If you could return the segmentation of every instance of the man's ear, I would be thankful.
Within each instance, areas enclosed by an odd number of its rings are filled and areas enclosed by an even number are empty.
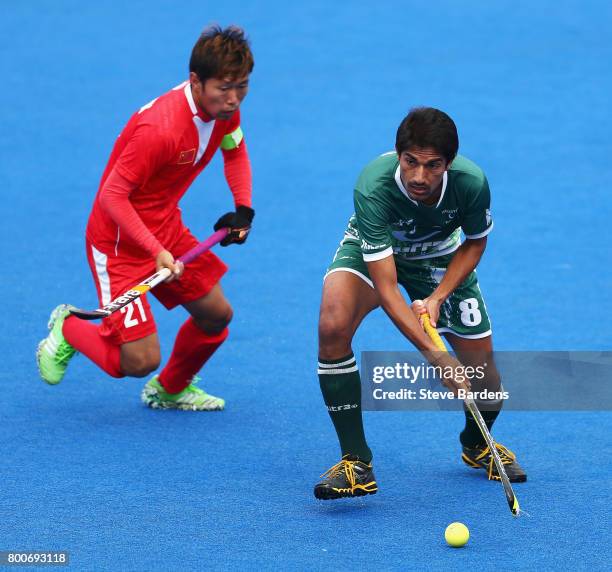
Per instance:
[[[192,85],[195,84],[199,84],[203,86],[203,81],[202,83],[198,75],[194,72],[190,72],[189,75],[189,80]]]

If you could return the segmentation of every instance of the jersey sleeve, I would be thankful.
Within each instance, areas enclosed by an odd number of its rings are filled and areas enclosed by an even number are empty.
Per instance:
[[[234,198],[235,206],[252,206],[252,174],[250,162],[243,134],[240,125],[240,112],[238,109],[228,123],[227,128],[220,144],[224,160],[224,173],[229,186]]]
[[[483,177],[483,182],[469,193],[465,212],[461,226],[466,238],[471,239],[481,238],[489,234],[493,227],[493,222],[490,210],[490,191],[487,179]]]
[[[146,123],[137,126],[116,161],[115,168],[118,174],[137,186],[142,186],[161,168],[172,161],[174,150],[171,138],[157,126]]]
[[[384,204],[371,195],[365,195],[356,187],[354,195],[355,216],[361,240],[361,249],[364,261],[369,262],[380,260],[389,256],[393,255],[393,251],[392,246],[388,223],[389,219],[389,214]]]
[[[153,257],[157,256],[164,248],[145,225],[129,200],[129,196],[133,189],[134,184],[123,178],[114,168],[107,178],[99,194],[100,205],[117,225],[121,231]]]
[[[252,174],[250,162],[245,142],[243,141],[237,148],[222,151],[224,159],[224,174],[234,198],[235,206],[252,206]]]

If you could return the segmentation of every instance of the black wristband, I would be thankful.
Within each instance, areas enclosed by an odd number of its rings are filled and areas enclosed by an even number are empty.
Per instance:
[[[255,214],[255,210],[250,207],[242,205],[236,206],[236,214],[241,218],[247,220],[249,224],[253,221]]]

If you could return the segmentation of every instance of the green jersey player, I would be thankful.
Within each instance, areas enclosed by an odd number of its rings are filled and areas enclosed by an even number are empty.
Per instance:
[[[360,377],[351,345],[354,333],[366,315],[381,306],[398,329],[435,365],[455,367],[460,364],[449,354],[441,355],[420,325],[418,315],[426,311],[433,325],[445,336],[464,367],[486,364],[484,378],[477,389],[500,390],[500,378],[494,362],[490,320],[474,271],[485,249],[488,235],[493,228],[488,182],[482,170],[467,158],[457,155],[458,137],[455,124],[447,114],[434,108],[418,108],[412,110],[398,127],[395,151],[382,155],[367,165],[358,178],[354,192],[355,212],[325,277],[319,323],[319,377],[322,394],[338,436],[342,453],[341,461],[328,470],[313,491],[318,499],[360,496],[378,492],[372,466],[372,453],[366,441],[362,422]],[[499,479],[489,451],[471,414],[465,410],[466,424],[460,435],[463,461],[471,467],[486,469],[490,479]],[[509,449],[498,444],[498,450],[511,482],[526,481],[526,475]],[[492,426],[501,408],[501,401],[479,404],[488,427]],[[402,284],[413,301],[411,309],[397,286]],[[445,381],[454,391],[462,385],[452,380]]]

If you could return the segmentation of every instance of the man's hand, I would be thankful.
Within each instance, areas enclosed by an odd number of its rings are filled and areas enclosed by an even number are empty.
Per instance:
[[[413,311],[419,320],[422,314],[427,313],[429,314],[431,326],[436,327],[440,312],[440,307],[444,301],[430,297],[429,297],[422,300],[415,300],[411,306]]]
[[[248,236],[255,213],[252,208],[244,206],[238,206],[235,212],[230,212],[223,215],[214,225],[214,230],[216,231],[222,228],[228,228],[228,235],[220,242],[221,246],[227,246],[232,243],[241,244],[245,242]]]
[[[157,272],[163,268],[167,268],[171,271],[171,275],[164,281],[167,283],[180,278],[184,270],[184,266],[182,262],[176,261],[171,253],[167,250],[162,250],[155,258]]]
[[[441,369],[441,381],[447,387],[457,396],[459,388],[468,391],[472,388],[469,376],[466,375],[465,368],[455,357],[448,352],[437,332],[433,331],[427,333],[438,348],[438,351],[432,352],[425,352],[426,357],[431,364]],[[440,303],[432,298],[422,300],[415,300],[412,305],[412,309],[420,323],[422,318],[427,319],[422,315],[428,313],[427,309],[429,301],[429,307],[435,308],[437,312],[436,319],[439,314]],[[435,323],[430,314],[430,322],[432,327],[435,328]],[[422,322],[426,330],[431,329],[426,323]]]

